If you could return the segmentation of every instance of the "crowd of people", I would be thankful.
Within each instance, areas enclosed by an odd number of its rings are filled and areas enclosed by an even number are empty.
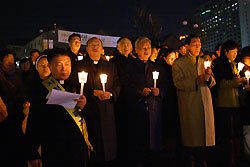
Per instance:
[[[44,50],[41,54],[37,49],[32,50],[29,58],[23,58],[17,68],[15,53],[10,50],[2,50],[0,54],[0,166],[36,167],[40,166],[49,167],[61,166],[74,167],[141,167],[160,166],[160,158],[165,159],[163,166],[202,167],[213,166],[211,159],[216,159],[216,165],[223,167],[232,167],[237,166],[243,157],[250,160],[250,113],[249,102],[250,93],[249,79],[247,72],[250,68],[250,45],[241,49],[237,42],[230,40],[216,46],[214,53],[203,51],[200,38],[197,34],[190,34],[185,40],[185,44],[175,48],[152,46],[150,38],[144,37],[138,37],[134,43],[127,37],[120,38],[117,42],[117,47],[111,59],[107,59],[101,40],[95,37],[89,39],[83,53],[81,49],[81,38],[80,34],[72,33],[68,39],[69,48],[57,48]],[[77,104],[72,108],[55,104],[46,104],[54,90],[79,94],[79,99],[71,99]],[[79,82],[78,73],[83,71],[87,73],[87,81],[84,85],[82,94],[80,94],[81,86]],[[107,80],[104,86],[100,78],[101,74],[107,74]],[[240,61],[243,65],[240,70],[237,65]],[[210,66],[204,66],[206,62],[210,62]],[[155,77],[157,71],[159,75]]]

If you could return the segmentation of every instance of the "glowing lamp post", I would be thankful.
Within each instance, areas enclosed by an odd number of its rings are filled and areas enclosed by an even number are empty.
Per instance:
[[[240,62],[238,64],[238,76],[241,70],[242,72],[243,67],[244,69],[244,64]]]
[[[153,73],[154,84],[154,88],[156,88],[156,80],[157,80],[159,76],[159,72],[155,71],[151,73]]]
[[[88,73],[87,73],[83,71],[82,72],[78,72],[79,83],[81,83],[80,95],[83,95],[84,82],[85,84],[87,81],[87,79]]]
[[[107,83],[107,79],[108,75],[104,74],[101,74],[100,77],[103,89],[103,92],[105,92],[105,83]]]
[[[247,70],[245,73],[245,75],[247,79],[247,85],[249,85],[250,72],[250,71]]]
[[[206,69],[210,67],[211,67],[211,61],[208,60],[204,62],[204,68]]]

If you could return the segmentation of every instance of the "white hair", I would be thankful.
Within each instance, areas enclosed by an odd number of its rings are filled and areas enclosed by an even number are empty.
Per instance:
[[[151,40],[149,38],[145,37],[140,37],[136,39],[135,44],[135,48],[138,48],[141,43],[149,42],[151,46]]]

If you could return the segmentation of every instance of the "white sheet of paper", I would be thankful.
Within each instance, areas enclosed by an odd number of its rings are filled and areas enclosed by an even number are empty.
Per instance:
[[[65,107],[69,109],[73,109],[75,106],[77,102],[72,100],[74,99],[78,99],[80,98],[80,94],[78,94],[67,92],[62,91],[58,90],[52,89],[51,94],[50,94],[48,99],[47,104],[57,104]]]

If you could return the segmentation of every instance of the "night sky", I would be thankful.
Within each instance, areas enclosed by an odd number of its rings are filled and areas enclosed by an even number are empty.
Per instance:
[[[86,33],[95,33],[101,30],[105,32],[109,35],[118,36],[135,36],[135,31],[133,23],[133,17],[136,5],[135,0],[105,0],[73,1],[75,0],[68,1],[46,0],[41,1],[33,0],[32,2],[28,1],[6,1],[0,5],[0,16],[1,20],[0,31],[0,43],[1,45],[9,43],[9,42],[20,43],[20,41],[28,41],[39,35],[39,30],[49,28],[54,23],[70,31],[74,31]],[[161,35],[166,35],[170,33],[178,33],[178,29],[180,28],[182,19],[186,17],[190,12],[206,1],[204,0],[190,0],[186,1],[174,0],[146,0],[144,1],[140,0],[141,3],[146,4],[148,12],[152,13],[152,16],[159,18],[162,28]]]

